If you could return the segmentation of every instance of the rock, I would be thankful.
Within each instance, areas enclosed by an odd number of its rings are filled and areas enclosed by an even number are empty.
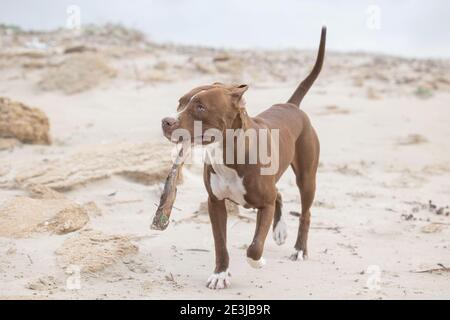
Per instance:
[[[64,158],[33,164],[28,167],[22,168],[18,170],[19,173],[15,178],[16,183],[23,187],[36,184],[45,186],[59,191],[64,190],[70,190],[76,186],[101,179],[105,179],[115,175],[128,175],[132,172],[133,181],[146,184],[159,183],[164,181],[172,165],[172,159],[171,154],[173,147],[170,143],[165,144],[153,143],[144,143],[142,144],[122,144],[93,146],[85,148]]]
[[[51,140],[49,132],[50,126],[48,118],[43,112],[36,108],[29,107],[19,102],[13,101],[4,97],[0,97],[0,138],[16,139],[23,143],[36,144],[43,144],[47,145],[51,143]]]
[[[101,271],[110,266],[122,260],[122,258],[129,255],[138,253],[138,247],[133,244],[127,237],[118,235],[108,235],[98,231],[84,231],[71,238],[67,239],[63,244],[56,252],[58,256],[58,263],[62,268],[66,268],[71,265],[79,266],[82,272],[87,272],[92,273]]]
[[[5,237],[20,238],[27,237],[36,232],[48,232],[56,234],[64,234],[78,230],[85,226],[89,220],[86,210],[71,200],[64,198],[51,199],[45,198],[39,199],[35,199],[27,197],[18,197],[6,202],[0,209],[0,236]]]

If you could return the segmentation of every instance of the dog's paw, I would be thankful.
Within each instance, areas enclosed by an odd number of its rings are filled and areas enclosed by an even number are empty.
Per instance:
[[[296,250],[289,258],[290,260],[295,261],[300,261],[307,260],[308,257],[306,253],[303,252],[303,250]]]
[[[273,238],[277,245],[281,245],[284,244],[287,237],[287,228],[286,224],[283,219],[280,219],[276,225],[273,231]]]
[[[220,289],[224,289],[230,287],[231,283],[231,276],[230,272],[227,270],[224,272],[218,273],[214,273],[208,278],[206,286],[210,289],[216,290]]]
[[[254,269],[259,269],[263,267],[266,263],[265,259],[262,256],[259,260],[255,260],[249,257],[247,257],[247,261],[251,267],[256,268]]]

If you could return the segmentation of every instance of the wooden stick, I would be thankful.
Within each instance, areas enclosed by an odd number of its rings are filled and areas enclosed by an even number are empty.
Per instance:
[[[163,191],[160,198],[160,202],[152,222],[151,229],[158,230],[165,230],[169,224],[169,220],[173,206],[176,196],[177,190],[176,186],[178,177],[180,173],[182,165],[187,155],[183,154],[184,149],[182,148],[179,153],[166,179]]]

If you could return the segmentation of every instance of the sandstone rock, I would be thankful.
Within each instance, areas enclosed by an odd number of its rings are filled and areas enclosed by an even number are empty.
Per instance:
[[[36,108],[31,108],[19,102],[16,102],[4,97],[0,97],[0,138],[17,139],[23,143],[36,144],[50,144],[51,140],[49,132],[50,125],[47,117],[43,112]]]
[[[5,203],[0,209],[0,236],[5,237],[20,238],[27,237],[36,232],[48,232],[58,234],[64,234],[81,229],[89,220],[86,210],[74,202],[66,198],[50,198],[48,194],[46,199],[44,195],[41,199],[35,199],[27,197],[17,197]]]
[[[133,244],[127,237],[118,235],[108,235],[98,231],[84,231],[71,238],[67,239],[63,244],[56,252],[59,265],[64,269],[71,265],[78,266],[82,272],[88,272],[92,273],[101,271],[110,266],[118,262],[124,257],[138,252],[138,247]]]
[[[136,182],[143,183],[147,185],[159,183],[164,181],[172,165],[172,161],[171,154],[173,146],[170,144],[145,143],[141,144],[126,144],[93,146],[85,148],[64,158],[31,165],[30,167],[21,169],[15,179],[20,186],[25,187],[35,184],[39,185],[43,185],[59,191],[64,190],[69,190],[76,186],[101,179],[105,179],[114,175],[124,175]]]

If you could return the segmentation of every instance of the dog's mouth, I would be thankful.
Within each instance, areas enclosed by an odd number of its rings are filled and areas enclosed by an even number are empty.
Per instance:
[[[211,143],[217,142],[222,137],[218,137],[212,132],[208,132],[209,129],[218,131],[220,130],[209,126],[203,128],[200,134],[200,130],[196,130],[192,128],[188,129],[186,128],[178,127],[172,130],[170,129],[163,129],[163,134],[166,139],[173,143],[187,143],[189,142],[193,145],[207,145]],[[177,130],[183,130],[178,132]]]
[[[215,138],[216,137],[205,134],[200,134],[202,135],[193,136],[190,140],[192,141],[190,141],[192,145],[206,145],[215,142]],[[164,132],[164,136],[171,142],[176,144],[186,142],[187,139],[185,139],[181,136],[174,136],[170,134]]]
[[[216,138],[214,136],[203,133],[204,134],[196,136],[190,141],[195,145],[207,145],[215,142]]]

